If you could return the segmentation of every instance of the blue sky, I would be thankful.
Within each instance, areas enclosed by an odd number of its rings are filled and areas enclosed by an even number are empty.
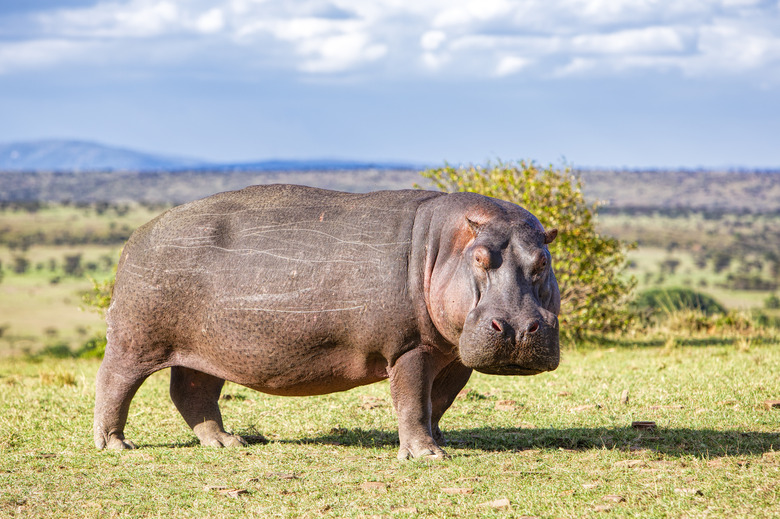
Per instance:
[[[213,0],[2,0],[0,14],[0,142],[53,138],[85,139],[152,152],[223,161],[320,157],[450,163],[526,159],[585,167],[780,168],[780,1],[752,0]]]

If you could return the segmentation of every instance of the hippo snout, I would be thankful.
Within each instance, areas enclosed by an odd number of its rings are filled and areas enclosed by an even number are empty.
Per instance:
[[[459,342],[461,361],[468,367],[484,373],[503,375],[533,375],[557,369],[560,360],[558,318],[548,311],[546,315],[535,315],[523,318],[510,319],[499,317],[483,317],[472,322],[467,321]]]

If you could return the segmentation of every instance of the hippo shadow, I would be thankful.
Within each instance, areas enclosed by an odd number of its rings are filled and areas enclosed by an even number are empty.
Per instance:
[[[689,456],[708,458],[720,456],[759,455],[780,448],[780,433],[746,432],[727,430],[672,428],[661,428],[650,431],[637,430],[631,427],[557,428],[505,428],[484,427],[472,429],[443,430],[448,442],[443,446],[452,455],[467,455],[467,450],[478,450],[488,452],[522,451],[532,449],[557,449],[577,451],[609,449],[625,450],[648,449],[668,456]],[[286,443],[322,444],[358,447],[398,447],[398,433],[381,430],[356,428],[352,429],[335,429],[318,437],[279,441]]]

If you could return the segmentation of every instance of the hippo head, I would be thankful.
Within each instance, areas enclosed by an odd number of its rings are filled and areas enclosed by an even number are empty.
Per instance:
[[[435,258],[428,261],[427,302],[430,317],[437,329],[448,341],[457,346],[461,361],[466,366],[484,373],[506,375],[532,375],[556,369],[559,362],[559,329],[557,316],[560,309],[560,295],[547,245],[555,239],[558,230],[546,230],[531,213],[514,204],[469,193],[455,193],[447,196],[456,198],[458,208],[442,218]]]

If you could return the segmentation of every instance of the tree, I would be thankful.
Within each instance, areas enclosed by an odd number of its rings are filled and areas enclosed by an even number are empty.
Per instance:
[[[589,204],[584,199],[581,180],[573,174],[570,168],[541,167],[532,162],[521,161],[517,163],[500,163],[496,165],[437,168],[420,173],[438,189],[449,192],[470,191],[516,203],[536,215],[546,229],[557,228],[559,232],[556,240],[549,246],[561,294],[561,331],[566,336],[582,337],[587,334],[610,332],[625,328],[634,317],[627,305],[636,282],[634,278],[621,277],[627,266],[625,251],[633,247],[616,239],[600,235],[596,228],[596,204]]]
[[[83,268],[81,264],[82,257],[82,253],[77,253],[72,255],[65,255],[64,259],[65,259],[63,270],[66,275],[77,277],[81,277],[83,274]]]
[[[14,264],[13,269],[14,273],[19,274],[24,274],[29,270],[30,261],[26,257],[22,256],[14,256]]]

